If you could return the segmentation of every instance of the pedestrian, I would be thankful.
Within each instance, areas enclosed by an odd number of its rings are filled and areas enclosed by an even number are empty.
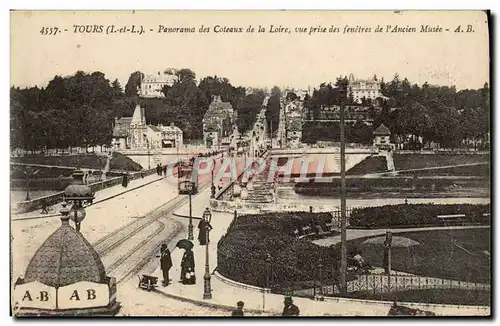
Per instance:
[[[169,271],[173,265],[171,257],[171,253],[166,244],[162,244],[160,251],[161,256],[160,257],[160,264],[162,272],[163,278],[163,282],[162,282],[164,287],[168,285],[170,282],[169,275]]]
[[[186,249],[181,262],[181,282],[184,284],[195,284],[196,282],[196,278],[194,268],[195,270],[194,255],[191,249],[188,250]]]
[[[232,311],[232,317],[243,317],[244,315],[243,309],[244,305],[244,302],[242,301],[238,301],[237,303],[237,307],[236,309]]]
[[[282,316],[299,316],[299,309],[295,304],[294,306],[293,301],[291,297],[287,296],[284,300],[284,308],[282,314]]]
[[[223,182],[221,178],[218,185],[218,190],[220,191],[223,187]]]
[[[124,173],[122,177],[122,186],[126,188],[128,185],[128,177],[126,173]]]
[[[207,240],[207,228],[208,226],[208,231],[210,231],[213,229],[209,222],[205,221],[205,219],[201,219],[198,225],[199,232],[198,235],[198,240],[201,246],[202,245],[206,245],[208,241],[209,242],[210,242],[208,238]]]
[[[163,166],[163,175],[166,176],[167,172],[167,165]]]

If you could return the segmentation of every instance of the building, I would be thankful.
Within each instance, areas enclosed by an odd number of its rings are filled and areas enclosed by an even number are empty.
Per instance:
[[[70,210],[63,205],[61,220],[61,225],[40,247],[32,258],[26,269],[24,277],[17,280],[14,287],[15,314],[23,316],[90,316],[115,315],[121,306],[116,300],[116,279],[106,275],[105,268],[97,252],[83,235],[70,226],[69,219]]]
[[[139,93],[141,97],[164,97],[162,90],[164,86],[171,86],[178,81],[178,77],[175,70],[170,69],[163,72],[163,73],[159,72],[155,75],[147,75],[141,80],[141,84],[140,88]]]
[[[355,103],[361,103],[363,98],[368,99],[372,101],[381,96],[382,96],[381,92],[380,83],[378,80],[372,79],[355,79],[352,73],[349,76],[348,81],[349,83],[348,96],[352,98]]]
[[[113,144],[116,149],[124,150],[129,149],[139,150],[169,148],[183,147],[183,131],[172,123],[168,126],[159,125],[155,126],[151,125],[147,125],[145,117],[145,109],[137,105],[135,109],[132,117],[115,118],[115,123],[113,131]]]
[[[394,145],[390,142],[391,131],[383,124],[380,125],[380,126],[376,128],[373,134],[374,134],[374,147],[376,147],[380,149],[389,149],[393,148]]]
[[[232,105],[228,102],[222,102],[220,95],[212,95],[212,101],[203,119],[203,136],[204,144],[209,148],[212,146],[219,146],[223,139],[227,139],[232,133],[235,120],[234,111]]]

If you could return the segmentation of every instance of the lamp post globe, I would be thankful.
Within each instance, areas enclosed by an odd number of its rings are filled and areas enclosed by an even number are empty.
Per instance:
[[[76,169],[73,173],[73,180],[72,184],[67,187],[64,191],[64,201],[72,203],[72,207],[70,211],[70,217],[75,223],[75,228],[78,233],[80,230],[80,226],[81,222],[85,219],[86,213],[84,207],[85,204],[91,204],[94,198],[94,194],[92,190],[88,185],[84,184],[83,179],[84,174],[82,170]]]

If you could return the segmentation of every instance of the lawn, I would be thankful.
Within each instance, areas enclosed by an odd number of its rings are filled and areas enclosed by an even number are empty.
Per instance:
[[[406,272],[418,275],[471,282],[490,283],[490,256],[484,252],[491,253],[490,242],[490,228],[482,228],[480,229],[454,230],[441,230],[397,233],[397,237],[406,237],[420,243],[420,245],[407,247],[392,247],[392,270]],[[364,258],[375,266],[382,267],[383,251],[383,244],[379,243],[363,244],[368,238],[354,239],[348,242],[348,250],[350,251],[356,248],[362,249]]]
[[[409,171],[400,173],[401,175],[410,176],[472,176],[489,177],[491,172],[490,171],[490,163],[481,164],[470,166],[463,166],[434,169],[429,170]]]
[[[463,154],[394,154],[394,162],[396,170],[401,170],[425,168],[431,167],[444,166],[485,162],[490,162],[490,156],[486,154],[469,155]]]
[[[357,164],[347,171],[347,175],[362,175],[372,173],[383,172],[387,171],[387,161],[385,157],[381,156],[370,156],[365,159]]]
[[[81,154],[79,155],[53,156],[46,156],[40,155],[17,157],[11,158],[11,162],[21,163],[46,165],[59,166],[74,167],[87,168],[101,170],[106,166],[107,158],[105,155],[88,154]],[[139,171],[142,167],[137,163],[126,156],[115,152],[111,160],[110,165],[110,170],[118,170]],[[55,177],[60,176],[57,173]]]

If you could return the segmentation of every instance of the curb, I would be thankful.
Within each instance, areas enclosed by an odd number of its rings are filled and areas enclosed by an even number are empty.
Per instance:
[[[237,282],[226,277],[215,271],[213,274],[215,278],[216,278],[222,282],[230,286],[244,289],[261,293],[271,293],[271,289],[267,288],[263,288],[255,286],[249,285],[243,283]]]
[[[181,214],[175,212],[171,214],[177,217],[188,219],[189,219],[189,216]],[[202,217],[194,216],[190,217],[193,219],[199,220],[203,219]]]
[[[160,178],[162,179],[157,179],[146,183],[136,187],[128,189],[122,192],[99,200],[94,202],[90,205],[86,206],[87,207],[92,206],[96,204],[101,203],[127,193],[141,188],[156,182],[163,180],[165,178]],[[46,215],[39,215],[31,217],[21,218],[15,218],[10,221],[13,221],[29,220],[36,219],[48,218],[53,217],[60,216],[59,212],[54,214]]]
[[[191,303],[199,306],[211,308],[220,309],[226,310],[230,312],[234,310],[236,306],[230,306],[218,303],[204,301],[193,299],[187,298],[172,294],[163,292],[156,289],[151,292],[159,294],[165,297],[183,302]],[[245,311],[255,313],[261,314],[266,313],[272,314],[276,312],[268,310],[255,309],[251,308],[247,309],[245,307]]]

